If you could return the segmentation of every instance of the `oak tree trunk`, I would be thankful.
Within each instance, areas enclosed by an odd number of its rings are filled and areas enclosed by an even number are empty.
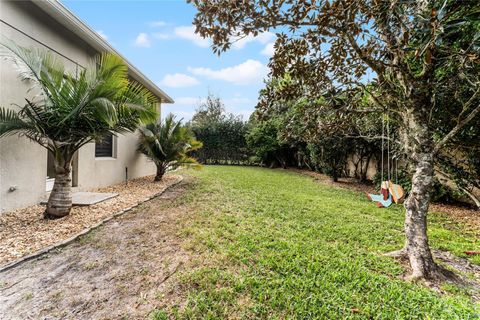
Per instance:
[[[333,182],[338,182],[338,176],[336,172],[336,170],[334,170],[332,174],[332,177],[331,178]]]
[[[434,168],[433,139],[427,124],[426,112],[418,109],[410,111],[407,116],[408,127],[410,140],[411,154],[415,167],[415,172],[412,179],[412,188],[409,196],[405,203],[406,212],[405,223],[406,244],[404,250],[408,257],[412,270],[411,279],[430,279],[435,277],[439,269],[434,262],[428,242],[427,229],[427,215],[430,202],[430,194],[433,186],[434,172]]]
[[[406,244],[406,249],[412,270],[411,279],[430,278],[434,277],[438,268],[434,262],[428,243],[427,228],[427,216],[430,200],[430,194],[433,183],[433,155],[429,153],[417,155],[419,158],[412,181],[412,190],[405,204],[406,212],[405,222]]]
[[[54,219],[63,217],[69,215],[72,205],[71,182],[71,160],[63,160],[55,159],[54,162],[56,175],[54,185],[49,197],[46,210],[44,214],[45,218],[49,218]]]

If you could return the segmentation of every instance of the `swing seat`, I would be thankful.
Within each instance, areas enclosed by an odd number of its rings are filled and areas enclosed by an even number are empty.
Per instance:
[[[368,193],[366,194],[369,200],[371,201],[378,202],[384,200],[383,196],[382,194],[376,195],[378,194],[372,194]]]
[[[382,208],[389,208],[387,207],[391,206],[392,202],[392,198],[391,194],[389,194],[388,199],[384,200],[382,198],[382,200],[377,202],[377,207]]]
[[[391,195],[395,203],[400,204],[404,202],[405,193],[403,189],[400,185],[396,184],[391,184],[389,188],[389,192]]]
[[[377,195],[378,194],[372,194],[368,193],[366,194],[369,200],[376,202],[389,200],[388,199],[389,195],[389,191],[388,188],[389,182],[387,181],[382,181],[381,186],[381,194]]]
[[[381,186],[381,194],[373,194],[367,193],[367,196],[369,200],[376,202],[378,207],[381,208],[386,208],[390,206],[393,203],[392,198],[392,193],[390,192],[390,188],[395,185],[390,181],[382,181]]]
[[[381,186],[381,193],[383,196],[383,200],[387,200],[389,196],[389,188],[392,183],[391,181],[382,181]]]

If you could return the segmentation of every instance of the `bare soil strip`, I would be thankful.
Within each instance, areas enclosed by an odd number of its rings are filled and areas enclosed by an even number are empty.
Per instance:
[[[176,233],[176,222],[188,209],[181,206],[170,208],[166,205],[173,198],[184,192],[187,182],[182,182],[159,197],[144,204],[124,215],[109,221],[105,225],[63,248],[22,264],[12,269],[0,273],[0,314],[2,319],[116,319],[124,317],[130,319],[142,319],[174,290],[170,285],[178,272],[189,259],[188,254],[182,248]]]
[[[145,177],[129,181],[128,184],[123,183],[112,186],[91,190],[98,192],[118,193],[119,196],[91,206],[74,206],[69,216],[55,220],[47,220],[42,217],[46,206],[36,205],[10,212],[0,214],[0,266],[1,266],[44,248],[58,243],[73,236],[81,231],[94,225],[118,212],[145,200],[154,195],[163,191],[171,185],[179,181],[180,177],[176,175],[167,175],[162,182],[154,183],[152,177]]]

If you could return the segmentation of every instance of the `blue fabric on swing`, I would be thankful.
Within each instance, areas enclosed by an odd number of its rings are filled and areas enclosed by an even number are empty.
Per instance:
[[[380,195],[374,194],[368,194],[369,199],[372,201],[376,202],[385,201],[383,200],[383,196],[381,193]]]
[[[383,200],[383,198],[379,201],[378,202],[380,205],[386,208],[390,206],[392,203],[392,197],[390,193],[389,192],[389,196],[387,200]]]

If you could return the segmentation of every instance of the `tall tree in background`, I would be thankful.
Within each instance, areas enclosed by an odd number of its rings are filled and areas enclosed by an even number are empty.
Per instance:
[[[216,96],[210,92],[209,92],[205,100],[199,104],[192,118],[191,123],[196,126],[199,126],[208,124],[217,123],[222,121],[228,116],[226,112],[225,106],[223,102],[220,97]]]
[[[427,0],[419,1],[339,0],[295,1],[273,0],[240,1],[234,2],[226,0],[190,0],[199,10],[193,21],[200,36],[213,38],[213,51],[220,53],[230,48],[233,41],[246,36],[255,36],[262,32],[273,30],[277,32],[275,53],[270,62],[272,77],[283,77],[286,73],[301,84],[307,84],[311,91],[301,93],[313,101],[326,90],[342,89],[346,94],[366,90],[365,75],[371,76],[376,88],[375,92],[369,92],[369,98],[376,104],[369,111],[350,102],[344,108],[362,112],[388,112],[398,117],[404,129],[402,139],[405,153],[416,167],[412,180],[412,190],[406,202],[405,231],[406,239],[404,248],[394,253],[397,256],[407,255],[412,269],[411,279],[442,278],[443,274],[433,259],[427,236],[427,215],[434,176],[434,159],[451,139],[468,128],[474,118],[480,113],[479,46],[480,19],[478,1]],[[437,124],[439,99],[455,99],[457,107],[452,113],[445,126],[448,130],[438,135]],[[442,95],[453,82],[457,85],[449,98]],[[296,90],[284,90],[285,96],[297,94]]]
[[[100,55],[91,61],[87,68],[77,74],[66,72],[63,64],[47,51],[38,50],[17,46],[11,41],[0,46],[2,57],[12,62],[22,80],[28,80],[33,89],[37,89],[40,94],[33,99],[26,99],[26,104],[17,111],[0,107],[0,137],[15,134],[22,135],[46,148],[53,155],[56,178],[48,200],[45,217],[58,218],[68,215],[72,207],[71,178],[72,158],[80,148],[91,141],[103,139],[107,134],[131,132],[143,123],[154,122],[157,117],[156,105],[157,100],[143,85],[128,80],[128,67],[120,57],[107,53]]]
[[[201,102],[198,107],[189,124],[196,137],[203,143],[203,148],[194,154],[202,163],[209,164],[241,164],[248,160],[245,137],[247,130],[247,125],[240,116],[236,116],[227,112],[224,104],[221,98],[209,93],[205,101]]]
[[[282,78],[271,80],[261,92],[256,112],[261,118],[278,117],[282,119],[279,136],[297,150],[297,156],[300,165],[304,164],[311,169],[327,174],[335,181],[342,176],[349,175],[348,160],[352,160],[355,166],[354,175],[365,182],[369,163],[372,159],[377,159],[380,152],[379,143],[381,139],[381,117],[372,114],[346,113],[342,110],[348,104],[358,100],[367,108],[372,104],[360,95],[351,98],[341,91],[325,91],[317,95],[316,100],[304,95],[311,91],[306,85],[295,81],[288,74]],[[289,91],[289,95],[285,98],[284,91]]]

